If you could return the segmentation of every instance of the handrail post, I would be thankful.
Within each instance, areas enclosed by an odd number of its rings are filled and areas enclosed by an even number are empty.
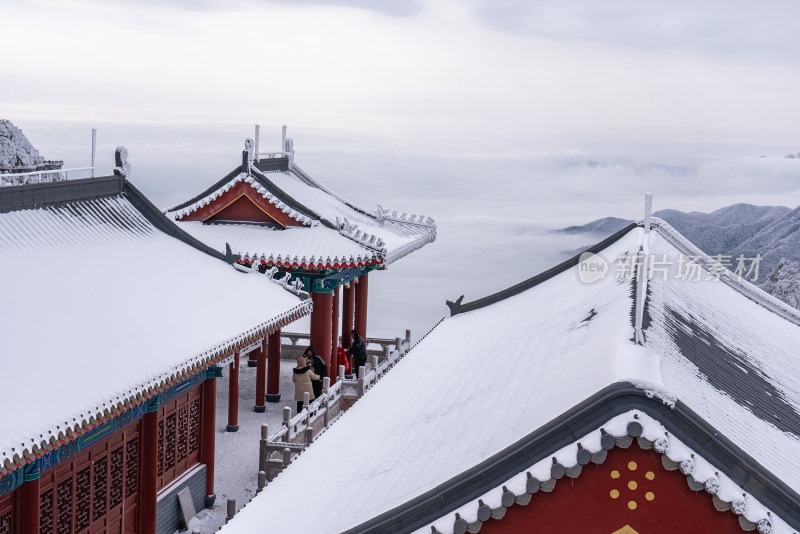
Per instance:
[[[323,377],[323,393],[325,401],[325,410],[323,416],[323,421],[324,427],[327,427],[329,420],[328,413],[330,405],[330,392],[329,394],[330,386],[330,377]]]
[[[268,454],[267,455],[268,437],[268,424],[262,424],[261,429],[261,438],[259,442],[259,462],[258,467],[259,471],[266,471],[266,466]]]
[[[285,429],[284,437],[284,441],[288,442],[290,436],[289,425],[289,421],[291,418],[291,408],[287,406],[283,408],[283,417],[282,424]]]
[[[236,510],[236,503],[235,499],[228,499],[227,502],[227,510],[226,523],[231,519],[234,517]]]

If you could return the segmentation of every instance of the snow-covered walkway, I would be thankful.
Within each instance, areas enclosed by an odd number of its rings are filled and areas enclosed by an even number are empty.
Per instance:
[[[254,496],[257,488],[258,448],[261,423],[269,424],[271,434],[278,430],[282,420],[282,411],[284,406],[291,406],[295,410],[294,386],[291,380],[291,369],[297,364],[292,360],[282,360],[280,382],[281,403],[266,403],[266,413],[257,413],[253,411],[255,392],[256,368],[247,366],[247,356],[241,359],[239,382],[239,432],[231,433],[226,431],[228,404],[229,370],[226,365],[222,378],[218,379],[217,386],[215,492],[217,497],[213,508],[199,511],[198,515],[191,523],[191,530],[198,530],[204,534],[216,532],[225,522],[228,499],[236,499],[237,511]]]

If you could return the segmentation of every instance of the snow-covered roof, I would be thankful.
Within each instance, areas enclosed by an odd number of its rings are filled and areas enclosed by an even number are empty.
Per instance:
[[[658,268],[648,286],[643,315],[645,344],[634,344],[634,280],[617,280],[615,259],[634,257],[642,246],[644,229],[633,225],[592,249],[610,263],[609,275],[589,285],[579,281],[576,258],[505,291],[469,304],[450,304],[456,314],[438,325],[386,377],[311,446],[223,529],[226,534],[247,533],[264,524],[277,531],[311,530],[322,521],[331,532],[436,531],[444,533],[474,531],[491,512],[530,498],[530,493],[590,461],[602,461],[604,448],[629,441],[631,435],[641,438],[689,477],[690,487],[704,486],[721,509],[732,508],[746,527],[787,534],[797,529],[800,485],[800,378],[793,371],[800,362],[800,314],[755,288],[723,273],[720,281],[705,280],[714,269],[709,259],[663,222],[655,220],[648,251],[661,261],[665,253],[672,261],[663,280]],[[699,258],[701,281],[675,279],[680,256]],[[317,494],[336,494],[336,500],[317,500],[301,514],[296,514],[296,496],[304,493],[310,479]],[[342,451],[347,451],[353,461],[342,461]],[[528,485],[527,479],[536,478],[536,489]]]
[[[201,250],[205,246],[180,231],[121,176],[3,188],[0,208],[0,271],[4,273],[0,311],[0,354],[7,379],[0,391],[0,428],[0,474],[82,433],[170,386],[216,363],[238,347],[310,312],[310,299],[303,300],[261,275],[243,274],[224,261]],[[60,202],[45,202],[48,197]]]
[[[389,264],[436,239],[436,223],[431,217],[385,209],[379,205],[375,210],[365,210],[346,200],[308,175],[288,158],[279,158],[265,163],[256,162],[239,167],[201,194],[167,211],[167,215],[177,221],[179,225],[198,239],[219,250],[224,250],[227,243],[233,252],[250,259],[262,259],[269,263],[286,266],[304,263],[331,267],[335,264],[345,267],[361,264]],[[206,224],[182,219],[212,202],[240,181],[246,183],[259,195],[301,224],[301,226],[279,229],[253,225],[221,224]]]

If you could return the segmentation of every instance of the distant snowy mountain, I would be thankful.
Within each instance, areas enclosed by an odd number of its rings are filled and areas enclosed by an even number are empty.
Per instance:
[[[741,253],[747,258],[752,258],[759,254],[762,258],[759,268],[759,277],[755,283],[772,295],[795,307],[800,306],[800,207],[793,210],[782,206],[758,206],[742,203],[722,208],[711,213],[693,212],[688,213],[670,209],[657,211],[653,214],[667,222],[707,254],[731,256],[735,268],[737,258]],[[572,226],[555,231],[572,234],[587,233],[599,239],[615,232],[633,221],[612,217],[607,217],[579,226]]]
[[[745,254],[745,256],[753,256],[758,252],[762,257],[761,272],[765,274],[773,273],[783,259],[791,261],[800,261],[800,206],[794,210],[790,210],[783,216],[762,227],[756,232],[731,250],[733,255]]]
[[[554,232],[558,232],[571,234],[590,233],[599,233],[610,235],[631,223],[632,221],[615,217],[605,217],[580,226],[570,226],[562,229],[554,230]]]

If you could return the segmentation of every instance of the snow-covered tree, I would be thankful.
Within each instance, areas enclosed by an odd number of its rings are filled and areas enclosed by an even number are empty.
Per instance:
[[[45,161],[38,151],[29,141],[20,129],[15,126],[11,121],[4,119],[0,119],[0,169],[9,169],[19,167],[26,167],[40,165]]]
[[[793,261],[782,258],[777,266],[761,287],[763,290],[793,307],[800,308],[800,261]]]

